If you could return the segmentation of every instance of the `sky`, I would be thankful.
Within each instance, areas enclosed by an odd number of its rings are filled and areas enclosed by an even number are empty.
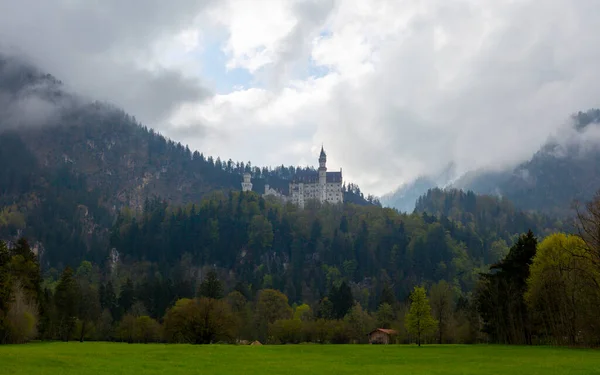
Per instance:
[[[330,170],[343,169],[345,181],[358,183],[363,192],[381,195],[424,174],[439,174],[452,162],[458,174],[478,168],[503,168],[529,158],[548,137],[563,128],[573,112],[600,106],[600,32],[600,3],[596,0],[176,0],[101,0],[0,0],[0,52],[21,54],[63,81],[71,90],[119,105],[145,124],[206,154],[236,161],[251,161],[253,165],[316,165],[320,146],[325,145]]]

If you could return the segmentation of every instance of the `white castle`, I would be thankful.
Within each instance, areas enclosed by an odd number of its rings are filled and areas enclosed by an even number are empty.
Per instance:
[[[285,202],[291,202],[303,208],[307,200],[315,199],[321,202],[338,203],[343,203],[342,180],[342,169],[338,172],[327,172],[326,161],[326,154],[322,146],[319,159],[319,167],[318,171],[302,171],[294,176],[290,182],[289,187],[289,192],[286,194],[271,188],[267,183],[265,189],[263,196],[273,196]],[[243,177],[242,187],[242,191],[251,191],[253,186],[250,173],[245,173]]]

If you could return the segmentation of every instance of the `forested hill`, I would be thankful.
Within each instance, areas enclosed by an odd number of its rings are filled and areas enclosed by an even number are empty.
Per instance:
[[[525,228],[539,234],[546,233],[550,230],[563,230],[569,232],[575,231],[573,218],[534,212],[527,212],[516,209],[508,199],[490,195],[477,195],[473,192],[454,189],[446,189],[435,188],[427,190],[427,193],[417,199],[415,212],[427,215],[432,215],[443,220],[451,220],[460,225],[477,228],[480,234],[493,233],[501,237],[506,237],[523,230]]]
[[[0,239],[14,239],[18,235],[26,235],[40,254],[44,265],[67,259],[79,260],[85,258],[96,260],[105,252],[108,242],[107,234],[119,210],[123,207],[141,209],[146,198],[160,197],[172,204],[198,203],[210,191],[240,190],[242,172],[252,172],[257,190],[267,181],[272,184],[286,185],[289,178],[299,167],[260,168],[247,163],[211,157],[168,139],[137,122],[134,117],[108,104],[90,101],[66,91],[58,79],[18,60],[0,57],[0,183]],[[366,197],[354,183],[343,186],[346,201],[358,204],[378,204],[372,197]]]
[[[118,260],[110,264],[122,280],[129,277],[141,285],[152,285],[158,292],[167,280],[174,285],[192,285],[198,278],[204,265],[216,266],[228,288],[247,288],[250,295],[263,288],[273,288],[283,291],[292,302],[315,302],[343,280],[351,285],[353,295],[366,307],[375,308],[386,285],[392,288],[395,298],[405,299],[413,285],[447,280],[458,290],[467,292],[473,289],[480,271],[486,270],[488,265],[502,258],[519,235],[530,228],[537,230],[540,236],[550,233],[559,223],[542,221],[539,217],[515,215],[516,220],[510,219],[515,212],[503,206],[492,207],[492,213],[484,217],[476,213],[478,220],[465,224],[442,215],[420,214],[402,214],[392,209],[373,206],[356,206],[310,205],[303,211],[291,205],[283,206],[252,193],[213,193],[199,205],[171,206],[159,200],[147,202],[143,211],[122,210],[111,233],[112,260]]]

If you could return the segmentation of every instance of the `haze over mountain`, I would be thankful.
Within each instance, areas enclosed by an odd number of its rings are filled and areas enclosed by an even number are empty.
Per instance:
[[[323,142],[328,149],[329,163],[371,194],[382,195],[423,175],[437,176],[453,161],[457,175],[482,168],[500,168],[526,161],[566,119],[569,113],[598,106],[600,55],[594,47],[600,44],[600,36],[594,28],[600,21],[596,1],[538,0],[499,2],[494,0],[426,1],[269,1],[255,7],[245,0],[207,1],[183,1],[167,5],[157,1],[93,2],[58,0],[42,3],[28,0],[0,3],[0,38],[3,50],[19,52],[81,94],[112,103],[171,138],[212,155],[226,155],[235,160],[250,160],[259,165],[311,165]]]
[[[435,178],[423,176],[414,183],[402,187],[395,192],[382,197],[382,203],[411,213],[415,207],[416,199],[431,188],[438,187],[471,190],[479,194],[488,194],[506,197],[520,208],[526,210],[534,210],[564,214],[569,212],[574,201],[588,201],[600,187],[600,110],[594,109],[583,112],[579,112],[573,116],[570,124],[561,129],[544,144],[530,159],[511,168],[491,170],[482,169],[472,171],[458,177],[446,174]]]

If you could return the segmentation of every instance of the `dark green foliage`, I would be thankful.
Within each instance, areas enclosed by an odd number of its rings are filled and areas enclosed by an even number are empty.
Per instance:
[[[484,264],[489,264],[497,260],[490,257],[489,250],[494,241],[501,240],[509,244],[513,243],[516,239],[516,234],[525,232],[530,229],[534,232],[543,235],[547,235],[557,230],[567,230],[572,229],[567,222],[560,221],[557,217],[536,213],[528,213],[516,209],[510,201],[492,196],[476,195],[470,191],[466,192],[459,190],[444,190],[435,188],[430,190],[416,202],[416,211],[423,214],[426,221],[439,219],[440,224],[450,233],[452,237],[465,244],[470,256],[482,259]],[[476,233],[465,229],[473,226],[477,229]]]
[[[494,342],[513,344],[532,344],[532,331],[530,314],[527,310],[524,297],[527,287],[526,281],[529,276],[529,269],[536,251],[537,239],[531,230],[525,234],[520,236],[517,242],[512,246],[508,255],[500,262],[492,266],[489,274],[481,274],[481,281],[477,290],[477,301],[479,311],[484,321],[484,332],[488,333]]]
[[[390,304],[388,305],[393,306],[396,304],[396,300],[394,292],[389,283],[385,282],[382,289],[381,294],[379,301],[378,306],[385,303]]]
[[[504,206],[491,205],[489,210],[496,213],[486,216],[484,205],[479,205],[478,212],[457,219],[423,213],[408,215],[377,207],[364,207],[348,204],[341,206],[321,205],[300,210],[290,205],[283,206],[266,200],[254,193],[231,192],[227,194],[216,193],[206,197],[199,205],[171,206],[161,199],[146,200],[143,211],[122,210],[112,230],[110,247],[117,249],[127,262],[148,261],[164,277],[172,279],[174,283],[187,282],[178,278],[178,268],[185,257],[186,264],[200,267],[208,265],[229,271],[223,282],[251,286],[239,289],[249,300],[260,288],[274,288],[283,291],[292,302],[315,302],[327,295],[344,280],[359,293],[368,293],[369,297],[365,308],[376,309],[382,297],[392,305],[396,298],[405,299],[415,282],[457,280],[459,287],[466,291],[471,290],[477,282],[473,269],[490,263],[497,256],[490,253],[498,240],[510,244],[516,236],[527,229],[527,224],[541,222],[536,217],[522,214]],[[146,292],[154,294],[163,287],[155,284]],[[523,215],[524,220],[513,222],[510,215]],[[161,307],[147,308],[156,312],[155,318],[160,316]],[[166,285],[163,280],[150,282]],[[170,299],[176,296],[165,290]],[[538,228],[552,223],[539,223]],[[126,301],[119,306],[130,305]],[[472,205],[467,197],[467,206]],[[389,284],[384,291],[384,282]]]
[[[127,278],[127,279],[121,290],[118,300],[118,304],[120,309],[119,318],[121,317],[129,311],[133,305],[135,301],[135,292],[133,282],[131,278]]]
[[[351,290],[346,281],[343,281],[338,288],[333,287],[330,293],[329,298],[331,302],[332,306],[332,312],[333,318],[337,319],[341,319],[347,314],[354,303],[354,298]]]
[[[215,270],[211,268],[208,272],[205,278],[200,285],[198,294],[202,297],[210,298],[215,299],[219,299],[223,297],[223,287],[221,282],[218,278],[218,276]]]
[[[66,267],[61,276],[54,295],[54,304],[56,308],[59,336],[63,341],[68,341],[74,332],[79,306],[81,302],[79,296],[79,290],[73,271],[70,267]]]
[[[105,284],[101,284],[99,289],[99,293],[100,305],[102,309],[107,309],[111,314],[112,319],[116,319],[120,316],[118,308],[118,301],[115,292],[113,284],[110,280]]]

